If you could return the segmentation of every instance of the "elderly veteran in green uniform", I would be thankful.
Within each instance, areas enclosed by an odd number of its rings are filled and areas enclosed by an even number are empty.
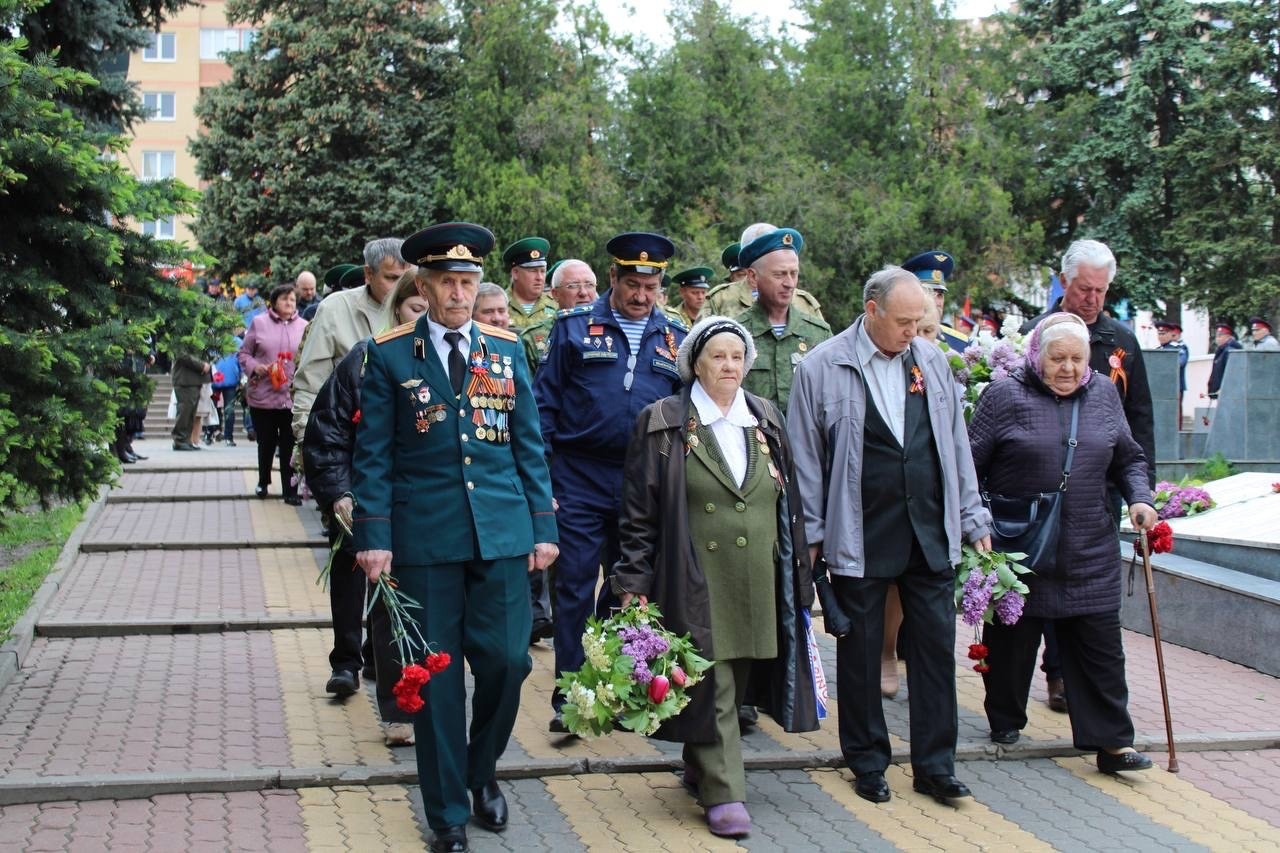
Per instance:
[[[751,336],[737,321],[711,316],[697,323],[678,350],[683,390],[647,406],[637,420],[627,454],[620,525],[621,556],[614,568],[612,584],[625,605],[634,597],[660,605],[668,628],[678,633],[690,632],[701,653],[716,661],[707,679],[691,689],[691,705],[657,731],[658,738],[684,742],[685,783],[697,789],[712,833],[734,838],[751,830],[737,708],[746,699],[772,714],[786,732],[811,731],[819,727],[803,612],[813,603],[813,584],[794,473],[780,411],[772,402],[744,391],[741,382],[755,355]]]
[[[755,301],[756,291],[747,271],[749,264],[743,263],[739,249],[735,268],[730,266],[731,274],[729,282],[714,287],[709,290],[702,312],[702,316],[720,315],[734,317],[749,309]],[[819,302],[813,295],[802,289],[797,289],[794,300],[796,307],[808,314],[823,319]],[[761,235],[779,230],[774,225],[767,223],[755,223],[744,229],[739,246],[745,247]],[[733,246],[725,250],[726,256]]]
[[[516,718],[521,686],[531,669],[527,643],[530,629],[527,572],[543,570],[557,555],[557,531],[537,412],[521,350],[514,333],[471,320],[483,255],[493,247],[489,230],[466,222],[431,226],[405,241],[402,252],[406,262],[419,265],[418,289],[430,305],[427,315],[377,336],[368,350],[362,389],[362,412],[353,459],[354,529],[357,560],[371,581],[392,571],[401,590],[423,606],[415,613],[426,641],[457,659],[465,657],[474,680],[469,737],[466,728],[464,668],[460,661],[435,675],[422,691],[425,707],[414,720],[419,778],[433,851],[467,850],[465,825],[472,810],[480,826],[498,832],[507,826],[507,805],[495,779],[496,762],[505,749]]]
[[[554,316],[556,309],[555,302],[545,289],[545,281],[550,243],[542,237],[527,237],[513,243],[504,250],[502,260],[510,275],[508,310],[511,328],[518,334],[526,328],[540,321]]]
[[[784,411],[788,405],[793,374],[796,367],[816,345],[833,336],[826,321],[797,309],[792,302],[798,290],[800,255],[804,242],[802,235],[794,229],[781,228],[761,235],[742,248],[740,257],[757,296],[755,303],[736,318],[751,334],[758,354],[743,383],[746,390],[770,400]]]
[[[680,301],[676,308],[678,312],[677,317],[687,327],[693,326],[701,312],[711,285],[711,279],[714,274],[710,267],[695,267],[678,272],[673,278],[679,289]]]
[[[954,258],[942,250],[931,250],[914,256],[903,263],[902,268],[915,274],[925,288],[932,292],[939,318],[938,337],[951,351],[960,352],[968,346],[969,336],[941,322],[944,310],[947,291],[946,281],[951,275],[954,268]]]
[[[558,315],[575,307],[592,303],[597,299],[597,278],[589,264],[579,259],[570,258],[558,261],[549,268],[548,273],[552,296],[559,307],[556,316],[541,319],[537,323],[526,328],[520,335],[529,365],[531,375],[536,372],[542,356],[546,353],[552,329]]]

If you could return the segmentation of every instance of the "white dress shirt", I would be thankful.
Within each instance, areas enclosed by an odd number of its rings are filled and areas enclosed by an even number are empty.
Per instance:
[[[891,357],[881,352],[868,335],[864,324],[859,330],[856,345],[858,358],[868,390],[879,413],[890,429],[900,445],[904,445],[905,419],[905,408],[907,389],[905,366],[906,350]]]
[[[457,329],[449,329],[433,321],[428,318],[428,329],[432,345],[438,357],[446,378],[450,377],[448,361],[450,345],[444,337],[447,332],[454,331],[459,332],[463,338],[456,344],[469,369],[470,363],[470,341],[473,321],[469,320]],[[465,389],[465,374],[464,372],[464,391]]]
[[[691,390],[691,398],[701,423],[711,429],[724,460],[736,484],[741,487],[745,479],[748,461],[745,428],[757,427],[758,423],[746,405],[744,392],[739,387],[727,414],[723,413],[702,386],[700,380],[695,380]]]

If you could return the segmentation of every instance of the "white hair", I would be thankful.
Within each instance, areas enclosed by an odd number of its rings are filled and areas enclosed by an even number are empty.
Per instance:
[[[764,222],[759,222],[748,226],[742,233],[740,241],[740,248],[744,248],[750,243],[762,235],[777,230],[777,227],[772,224]]]
[[[1075,315],[1064,312],[1059,312],[1048,317],[1041,322],[1039,330],[1039,343],[1041,359],[1046,356],[1049,344],[1065,339],[1074,341],[1082,345],[1085,351],[1087,360],[1090,347],[1090,334],[1087,326],[1082,319]]]
[[[565,274],[565,270],[574,265],[580,265],[584,267],[591,273],[593,282],[596,278],[595,274],[588,263],[580,259],[570,258],[561,261],[552,274],[550,283],[550,287],[554,289],[558,288]]]
[[[678,349],[677,364],[680,375],[686,385],[691,385],[695,378],[693,350],[696,345],[700,351],[705,343],[700,341],[712,326],[720,327],[712,336],[724,333],[735,334],[743,340],[745,345],[744,366],[744,378],[756,359],[757,351],[751,334],[744,326],[731,318],[713,315],[698,320],[690,330]]]
[[[1063,256],[1061,268],[1064,280],[1064,285],[1074,280],[1081,265],[1102,269],[1106,269],[1108,286],[1114,278],[1116,271],[1116,261],[1113,253],[1106,244],[1095,240],[1077,240],[1070,244]]]

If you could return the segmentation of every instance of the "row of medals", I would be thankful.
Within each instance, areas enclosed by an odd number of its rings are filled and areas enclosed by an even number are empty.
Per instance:
[[[695,431],[698,425],[697,419],[691,417],[686,425],[687,438],[686,445],[686,456],[691,448],[699,447],[700,440]],[[758,427],[755,430],[755,437],[758,443],[760,453],[768,460],[770,452],[764,431]],[[771,459],[767,465],[769,475],[782,486],[783,482],[778,469]]]
[[[489,353],[488,371],[481,354],[471,355],[472,377],[466,392],[468,400],[473,410],[472,420],[476,427],[475,434],[478,439],[490,441],[509,442],[511,438],[508,413],[515,410],[515,391],[513,377],[512,357]]]

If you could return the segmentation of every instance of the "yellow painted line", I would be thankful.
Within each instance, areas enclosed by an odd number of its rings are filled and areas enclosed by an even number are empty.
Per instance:
[[[1022,733],[1023,739],[1040,740],[1072,739],[1068,715],[1054,712],[1032,695],[1027,702],[1027,724]],[[984,708],[985,690],[980,674],[973,671],[971,667],[957,664],[957,691],[959,704],[965,709],[986,720],[986,713]]]
[[[1124,805],[1183,836],[1212,850],[1230,851],[1245,850],[1280,850],[1280,829],[1224,802],[1161,768],[1113,777],[1097,771],[1093,756],[1054,759],[1057,763],[1081,779]]]
[[[277,498],[256,503],[250,516],[254,538],[260,540],[279,541],[304,543],[309,538],[300,516],[296,510]],[[273,489],[278,496],[279,483],[277,475]]]
[[[890,803],[874,804],[859,798],[852,788],[853,774],[846,769],[809,771],[808,776],[855,818],[902,850],[940,849],[950,851],[968,850],[1051,851],[1052,847],[975,799],[957,800],[955,805],[944,805],[927,796],[913,792],[910,772],[895,764],[887,769],[886,777],[892,792]]]
[[[669,773],[548,777],[544,782],[554,801],[581,842],[591,851],[671,851],[677,853],[696,851],[735,851],[744,849],[731,840],[718,838],[706,829],[703,811],[681,786],[676,776]]]
[[[638,756],[649,757],[661,756],[659,750],[641,736],[624,731],[597,738],[570,738],[550,733],[547,729],[552,713],[550,701],[554,683],[554,654],[550,647],[541,643],[529,648],[533,663],[532,672],[523,685],[519,713],[511,736],[531,758],[593,758]]]
[[[377,786],[370,787],[303,788],[298,792],[308,849],[314,853],[359,850],[365,851],[422,849],[423,843],[422,834],[414,817],[406,788],[399,786]]]
[[[376,711],[368,694],[362,690],[342,702],[335,701],[324,689],[329,676],[328,658],[333,634],[327,629],[273,630],[272,636],[279,676],[292,766],[311,767],[326,765],[387,766],[394,760],[383,740]]]
[[[312,551],[304,549],[265,548],[254,551],[260,567],[266,610],[271,615],[329,615],[328,592],[316,582],[320,570]]]

